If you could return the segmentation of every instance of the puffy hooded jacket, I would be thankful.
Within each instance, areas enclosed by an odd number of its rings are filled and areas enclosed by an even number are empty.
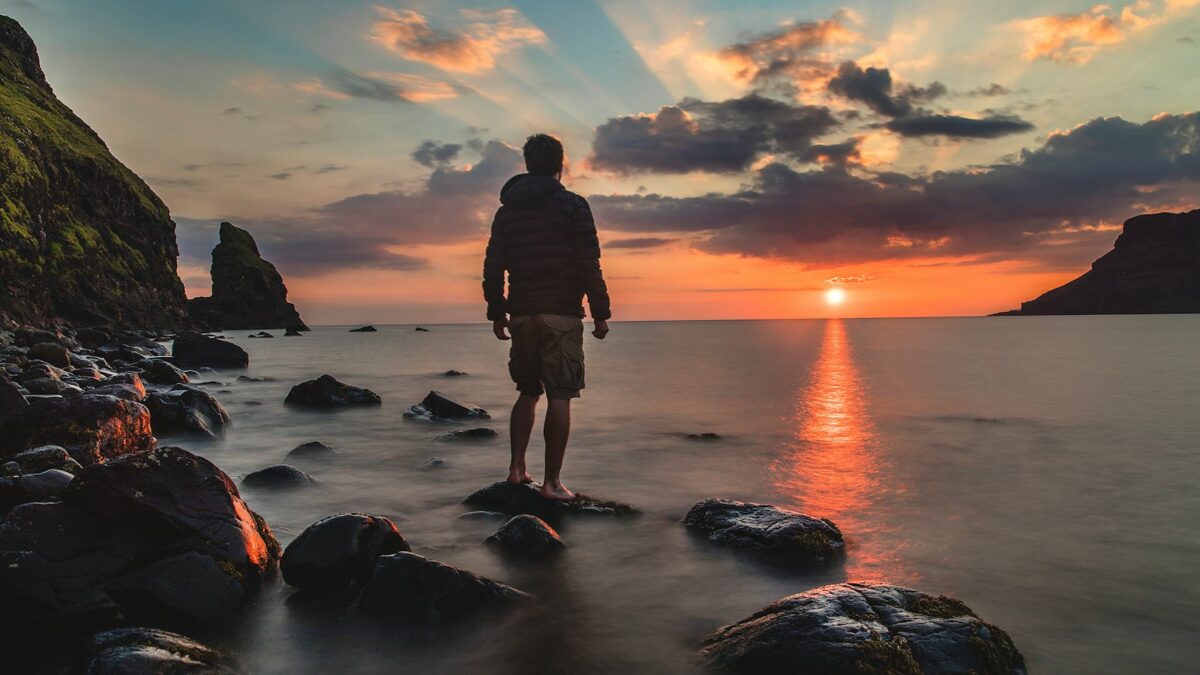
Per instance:
[[[605,321],[611,316],[609,298],[600,266],[600,249],[593,217],[585,199],[567,190],[554,177],[520,173],[503,186],[500,195],[501,206],[494,217],[484,263],[483,284],[488,319],[494,321],[512,315],[553,314],[584,316],[582,297],[587,294],[592,318]],[[508,276],[508,294],[505,298],[505,272]]]

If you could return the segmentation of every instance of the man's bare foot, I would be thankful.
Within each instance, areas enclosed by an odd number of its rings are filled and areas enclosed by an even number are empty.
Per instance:
[[[533,483],[533,478],[523,469],[516,469],[511,470],[506,480],[509,484],[515,485]]]
[[[543,484],[539,492],[543,498],[556,501],[570,501],[574,499],[576,495],[559,482],[553,485],[547,484]]]

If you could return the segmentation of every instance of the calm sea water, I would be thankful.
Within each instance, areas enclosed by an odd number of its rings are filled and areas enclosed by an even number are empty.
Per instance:
[[[343,452],[331,462],[299,464],[322,483],[318,488],[284,493],[243,490],[285,544],[320,517],[349,510],[393,518],[418,553],[502,580],[539,596],[541,609],[437,639],[401,639],[354,616],[328,618],[286,601],[293,589],[273,587],[218,639],[238,652],[249,671],[260,673],[533,673],[687,673],[696,642],[711,629],[742,618],[778,597],[841,580],[884,580],[957,597],[1011,634],[1035,673],[1162,673],[1191,671],[1200,660],[1200,316],[1130,316],[731,322],[617,323],[604,343],[587,337],[588,387],[574,409],[574,429],[563,477],[575,490],[636,505],[644,514],[632,520],[579,519],[560,528],[569,552],[550,565],[514,564],[481,544],[495,524],[456,520],[464,496],[506,474],[508,409],[515,396],[506,373],[506,347],[483,325],[381,327],[375,334],[348,334],[345,327],[319,327],[305,337],[256,340],[229,334],[251,354],[250,375],[275,379],[259,383],[234,382],[235,372],[216,378],[235,423],[221,442],[163,438],[207,456],[235,477],[277,462],[296,444],[319,439]],[[712,495],[773,503],[835,520],[849,538],[846,569],[821,575],[787,574],[688,535],[678,521],[693,503]],[[402,419],[402,412],[433,388],[486,407],[502,437],[494,441],[452,444],[436,440],[447,428]],[[290,411],[281,404],[291,385],[324,373],[379,392],[383,408],[323,413]],[[529,453],[535,477],[541,468],[542,441],[537,432]],[[687,433],[716,432],[725,440],[698,443]],[[444,457],[446,468],[422,469],[430,457]],[[457,379],[438,375],[451,367],[470,374]]]

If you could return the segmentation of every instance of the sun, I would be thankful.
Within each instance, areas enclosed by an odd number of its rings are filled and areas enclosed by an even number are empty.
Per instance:
[[[835,287],[828,289],[825,293],[825,300],[828,305],[835,306],[841,305],[845,299],[845,293],[843,289]]]

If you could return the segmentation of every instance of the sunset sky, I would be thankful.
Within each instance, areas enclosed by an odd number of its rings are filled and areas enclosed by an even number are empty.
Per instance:
[[[310,324],[483,321],[479,278],[487,230],[502,182],[521,169],[523,137],[542,130],[563,138],[571,162],[564,183],[593,204],[616,320],[971,315],[1005,310],[1077,275],[1111,246],[1123,220],[1140,212],[1196,208],[1200,195],[1200,0],[1148,0],[1099,6],[1086,2],[869,2],[576,0],[507,2],[393,2],[0,0],[0,12],[20,20],[37,42],[47,76],[57,93],[167,202],[178,225],[181,274],[191,295],[207,294],[209,254],[221,219],[245,226],[284,275],[292,298]],[[830,306],[824,292],[843,287],[845,302]]]

